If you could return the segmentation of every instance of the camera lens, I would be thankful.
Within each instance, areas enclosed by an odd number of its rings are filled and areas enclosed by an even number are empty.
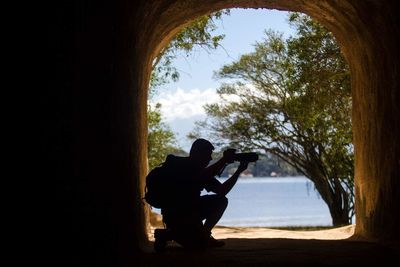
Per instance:
[[[254,152],[248,152],[246,153],[236,153],[235,156],[235,161],[246,162],[254,162],[258,160],[258,154]]]

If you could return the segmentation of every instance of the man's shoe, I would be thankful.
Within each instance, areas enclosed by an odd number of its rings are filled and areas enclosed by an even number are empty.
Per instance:
[[[154,250],[157,252],[161,252],[165,250],[167,244],[168,243],[166,242],[171,240],[170,234],[171,235],[167,229],[155,229],[154,235],[155,239],[154,244]]]
[[[215,238],[210,235],[209,239],[208,240],[208,247],[221,247],[225,245],[225,242],[220,240],[215,239]]]

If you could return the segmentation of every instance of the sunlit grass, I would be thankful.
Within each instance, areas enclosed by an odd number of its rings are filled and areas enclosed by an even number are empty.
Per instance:
[[[283,230],[300,231],[311,231],[326,230],[333,229],[337,227],[329,226],[279,226],[275,227],[267,227],[271,229]]]

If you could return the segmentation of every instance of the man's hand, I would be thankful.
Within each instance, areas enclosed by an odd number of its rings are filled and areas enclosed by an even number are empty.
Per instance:
[[[234,161],[234,154],[235,156],[236,149],[228,149],[223,152],[223,159],[228,163],[233,163]]]
[[[219,190],[217,191],[214,192],[216,193],[225,196],[233,187],[236,183],[240,175],[240,173],[247,169],[248,163],[249,162],[240,162],[240,164],[234,174],[223,183],[219,186]]]
[[[248,165],[248,162],[240,162],[240,164],[237,170],[237,171],[241,173],[242,172],[247,169]]]

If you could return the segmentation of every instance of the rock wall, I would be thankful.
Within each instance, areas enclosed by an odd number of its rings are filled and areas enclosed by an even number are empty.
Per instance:
[[[399,241],[400,150],[399,146],[399,62],[398,41],[399,31],[398,10],[395,1],[364,0],[352,1],[311,1],[204,0],[200,2],[195,0],[131,1],[126,0],[104,1],[87,1],[58,2],[49,17],[49,48],[56,61],[49,74],[49,91],[42,99],[49,111],[44,117],[42,143],[48,166],[47,173],[57,183],[56,192],[59,203],[57,219],[61,229],[66,229],[60,237],[73,243],[77,261],[91,263],[95,262],[112,265],[130,265],[138,260],[137,256],[146,241],[146,209],[142,201],[144,177],[146,173],[146,149],[147,123],[146,119],[147,89],[152,59],[180,28],[196,17],[219,9],[237,7],[262,7],[304,12],[320,21],[335,34],[350,65],[353,91],[353,121],[356,158],[356,202],[357,220],[356,233],[359,237],[392,241]]]
[[[395,226],[400,223],[399,214],[400,177],[399,118],[399,78],[399,54],[398,49],[399,23],[397,14],[399,10],[394,1],[387,2],[373,1],[218,1],[207,0],[200,5],[195,1],[170,1],[168,6],[156,15],[152,21],[153,29],[148,31],[153,33],[152,39],[149,43],[153,52],[152,57],[169,41],[172,36],[190,20],[200,15],[213,11],[225,8],[238,7],[246,8],[250,7],[257,8],[261,7],[292,11],[298,11],[308,14],[331,30],[337,39],[350,66],[353,92],[353,123],[356,164],[355,169],[357,225],[356,230],[356,235],[363,238],[384,239],[399,239],[399,228]],[[147,20],[152,20],[150,15]]]

